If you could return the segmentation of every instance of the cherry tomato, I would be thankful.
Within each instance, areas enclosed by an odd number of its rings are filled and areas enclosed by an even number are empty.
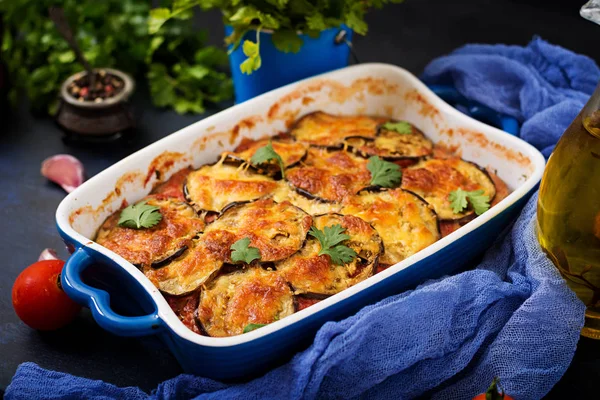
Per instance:
[[[473,400],[515,400],[510,396],[505,394],[503,389],[501,387],[499,378],[495,377],[485,393],[480,394],[474,397]]]
[[[67,296],[60,286],[60,274],[65,263],[61,260],[43,260],[35,263],[24,269],[15,281],[12,291],[12,300],[15,311],[21,320],[33,329],[42,330],[53,330],[63,327],[73,320],[78,313],[81,307]]]

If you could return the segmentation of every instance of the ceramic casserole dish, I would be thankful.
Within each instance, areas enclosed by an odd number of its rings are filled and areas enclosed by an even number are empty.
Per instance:
[[[354,313],[361,308],[426,280],[451,273],[465,266],[487,248],[518,213],[541,180],[545,160],[537,150],[522,140],[465,116],[441,100],[413,75],[398,67],[382,64],[362,64],[315,77],[278,89],[197,122],[129,156],[91,179],[66,197],[58,208],[56,217],[59,233],[73,252],[64,269],[61,282],[69,296],[90,308],[99,325],[114,334],[128,336],[157,335],[164,341],[187,372],[222,380],[240,379],[261,373],[285,360],[312,340],[316,331],[327,321],[338,320]],[[339,115],[374,115],[409,121],[423,131],[436,143],[442,143],[458,152],[464,159],[495,171],[511,190],[511,194],[482,215],[421,251],[375,275],[314,305],[264,327],[242,335],[218,338],[198,335],[184,326],[159,291],[141,271],[121,257],[93,241],[96,231],[108,216],[119,210],[124,202],[131,204],[148,194],[153,187],[184,167],[197,167],[215,161],[221,152],[234,149],[243,138],[256,139],[285,131],[299,118],[316,110]],[[128,316],[114,312],[115,296],[111,299],[107,291],[91,285],[83,278],[92,266],[108,273],[112,293],[126,291],[142,311],[136,316]]]

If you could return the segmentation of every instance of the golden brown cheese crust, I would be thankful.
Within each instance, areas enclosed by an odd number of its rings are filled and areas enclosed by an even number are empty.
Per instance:
[[[270,140],[274,150],[282,159],[285,168],[295,165],[299,162],[306,156],[307,148],[305,144],[297,142],[266,139],[255,141],[244,143],[242,148],[232,152],[225,152],[223,154],[245,162],[249,162],[258,149],[268,145]],[[270,160],[265,164],[268,164],[270,169],[276,172],[281,168],[275,160]]]
[[[348,196],[353,195],[370,184],[371,176],[367,168],[368,161],[344,151],[330,151],[323,149],[311,148],[305,161],[298,166],[287,170],[286,179],[295,187],[304,193],[322,200],[339,202]]]
[[[232,273],[220,276],[208,284],[206,288],[202,290],[197,315],[198,322],[209,336],[220,337],[237,335],[242,334],[245,327],[249,324],[268,324],[295,313],[295,307],[294,296],[287,282],[275,271],[266,271],[259,267],[249,267]]]
[[[153,197],[146,197],[147,204],[159,207],[163,218],[156,226],[146,229],[133,229],[119,226],[118,222],[121,211],[117,212],[109,217],[99,229],[95,242],[113,251],[135,265],[148,265],[165,260],[177,253],[183,248],[190,245],[193,237],[204,230],[204,222],[188,204],[171,199],[163,201]]]
[[[451,192],[460,188],[465,191],[483,190],[485,195],[489,196],[490,201],[494,198],[496,191],[494,184],[487,173],[474,164],[457,158],[449,158],[445,159],[434,159],[424,160],[403,170],[402,188],[415,193],[422,197],[433,206],[441,220],[455,220],[463,218],[473,213],[470,208],[460,213],[453,212],[449,198]]]
[[[162,267],[158,268],[154,268],[150,266],[144,266],[143,272],[157,288],[163,292],[177,296],[183,295],[194,291],[218,272],[223,263],[221,259],[213,254],[207,247],[201,236],[200,239],[194,241],[192,245],[181,256]]]
[[[392,265],[397,263],[423,249],[436,241],[440,238],[437,217],[435,213],[428,204],[417,196],[401,189],[395,189],[378,192],[364,192],[357,196],[348,199],[343,209],[342,213],[356,216],[372,224],[382,238],[384,246],[384,253],[380,258],[380,263]]]
[[[360,138],[362,137],[347,138],[344,142],[356,152],[364,157],[377,156],[390,160],[396,160],[408,158],[418,158],[430,155],[433,150],[433,143],[419,130],[415,127],[411,125],[412,129],[412,134],[403,134],[381,128],[379,132],[375,138]]]
[[[388,120],[384,118],[361,116],[336,116],[321,112],[315,112],[305,116],[299,120],[291,130],[291,135],[299,141],[312,145],[330,147],[340,146],[346,137],[354,136],[373,137],[376,135],[378,125]]]
[[[219,212],[230,203],[254,200],[270,193],[277,189],[278,183],[269,177],[256,173],[243,166],[238,167],[220,163],[204,166],[188,175],[185,186],[186,199],[198,212],[203,211]]]
[[[272,195],[273,200],[279,203],[287,201],[311,215],[315,215],[329,213],[335,213],[340,211],[342,207],[341,203],[325,202],[313,198],[309,198],[305,195],[300,194],[292,185],[287,182],[282,182],[279,187]]]
[[[312,223],[312,217],[288,202],[277,203],[271,199],[262,199],[254,202],[237,205],[228,209],[217,220],[207,227],[201,239],[215,256],[226,262],[230,262],[231,245],[242,238],[249,238],[251,247],[259,248],[261,262],[268,262],[279,261],[292,255],[301,248]]]
[[[355,251],[358,255],[353,261],[344,265],[334,265],[328,255],[318,255],[321,247],[317,239],[309,237],[301,251],[287,259],[275,264],[276,269],[292,286],[296,294],[308,294],[320,296],[326,296],[335,294],[373,275],[383,248],[381,239],[373,227],[361,219],[350,215],[327,214],[313,218],[313,225],[320,230],[333,225],[341,225],[350,238],[342,243]]]

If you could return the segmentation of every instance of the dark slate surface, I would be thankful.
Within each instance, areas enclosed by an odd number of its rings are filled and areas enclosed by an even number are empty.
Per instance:
[[[110,382],[120,386],[137,385],[148,392],[163,380],[176,376],[181,370],[174,358],[154,339],[119,338],[105,332],[97,326],[86,310],[72,325],[58,332],[40,333],[31,330],[21,323],[13,312],[10,293],[13,281],[23,268],[36,260],[41,249],[48,247],[60,249],[62,257],[67,255],[54,227],[54,211],[64,195],[61,189],[45,180],[39,173],[40,162],[49,155],[60,153],[72,153],[85,164],[88,177],[94,175],[132,152],[209,114],[198,116],[179,116],[173,112],[156,110],[149,104],[147,92],[142,82],[134,100],[139,117],[138,135],[130,145],[81,147],[65,145],[60,139],[61,133],[50,119],[32,117],[24,103],[0,123],[0,179],[3,189],[0,193],[0,250],[4,260],[0,274],[0,395],[8,384],[18,365],[26,361],[33,361],[44,367]],[[394,5],[369,15],[370,31],[369,36],[356,38],[355,46],[361,61],[375,61],[396,64],[418,74],[430,60],[468,42],[526,44],[536,33],[549,41],[599,59],[597,43],[600,28],[580,18],[577,10],[584,0],[547,1],[473,0],[451,1],[441,0],[407,0],[406,4]],[[570,369],[548,398],[582,398],[600,378],[600,342],[582,339]],[[222,39],[222,26],[217,12],[200,16],[198,25],[209,30],[213,44],[219,44]]]

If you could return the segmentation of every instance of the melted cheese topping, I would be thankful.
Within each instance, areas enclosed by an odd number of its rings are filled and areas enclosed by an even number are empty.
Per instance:
[[[413,126],[411,134],[401,134],[396,132],[383,129],[380,132],[374,139],[357,137],[353,138],[346,138],[345,143],[355,151],[366,157],[376,155],[386,159],[393,159],[414,158],[423,157],[431,154],[433,150],[433,143],[423,135],[424,134]]]
[[[297,192],[291,185],[286,182],[282,182],[278,189],[272,194],[273,200],[279,203],[287,201],[311,215],[315,215],[329,213],[336,213],[340,211],[342,207],[341,203],[324,202],[313,198],[309,198]]]
[[[348,199],[341,213],[355,215],[372,224],[382,238],[384,245],[384,253],[380,259],[381,264],[395,264],[423,249],[436,241],[440,238],[437,219],[435,214],[426,203],[413,194],[400,189],[378,192],[366,192]]]
[[[277,203],[270,199],[263,199],[251,203],[243,204],[227,209],[219,219],[209,225],[201,239],[216,256],[226,262],[230,262],[231,245],[242,238],[250,238],[250,246],[260,249],[261,262],[269,262],[281,260],[290,256],[301,248],[312,223],[312,217],[300,209],[287,202]]]
[[[460,188],[466,191],[483,190],[485,195],[489,196],[491,202],[496,192],[494,184],[488,175],[474,164],[462,160],[458,158],[450,158],[446,159],[435,159],[425,160],[403,170],[402,188],[415,193],[422,197],[433,206],[441,220],[449,220],[460,219],[474,212],[468,209],[461,213],[454,213],[449,200],[450,193]]]
[[[362,116],[335,116],[322,112],[316,112],[307,115],[299,120],[289,133],[298,140],[312,145],[323,146],[340,146],[343,142],[344,138],[351,136],[373,137],[376,135],[378,125],[388,120],[387,119],[374,117]]]
[[[367,168],[368,161],[344,151],[335,151],[331,152],[324,149],[313,149],[309,150],[306,160],[297,167],[289,169],[286,174],[286,179],[295,187],[319,199],[327,201],[342,201],[345,197],[353,195],[370,184],[371,175]]]
[[[143,272],[159,290],[169,294],[177,296],[192,292],[197,289],[217,272],[222,266],[223,262],[210,251],[200,238],[181,256],[167,265],[160,268],[144,267]]]
[[[222,337],[242,334],[245,327],[249,324],[268,324],[292,314],[295,312],[294,298],[291,289],[284,279],[276,271],[266,271],[258,267],[251,267],[225,275],[222,275],[210,283],[202,290],[197,315],[198,321],[209,336]]]
[[[231,156],[245,162],[249,162],[258,149],[267,145],[271,140],[272,146],[275,151],[282,159],[285,168],[295,165],[305,157],[307,149],[305,144],[296,142],[288,142],[267,139],[257,141],[247,142],[239,146],[235,152],[226,152],[222,154]],[[267,162],[271,168],[277,171],[280,169],[279,165],[274,159]]]
[[[183,248],[190,245],[192,238],[204,230],[204,221],[198,217],[192,208],[185,203],[172,200],[160,200],[153,197],[147,197],[147,204],[159,207],[163,218],[156,226],[146,229],[135,229],[118,226],[121,211],[116,212],[106,220],[99,230],[95,242],[113,251],[135,265],[147,265],[165,260],[177,253]]]
[[[255,173],[243,166],[238,167],[224,164],[220,162],[214,165],[205,166],[189,174],[187,178],[185,188],[187,200],[198,211],[210,211],[219,212],[230,203],[254,200],[270,193],[277,189],[278,183],[269,177]]]
[[[381,239],[373,227],[361,219],[350,215],[328,214],[314,218],[314,226],[321,230],[332,225],[340,225],[347,230],[343,232],[351,237],[342,243],[355,251],[358,255],[353,261],[344,265],[334,265],[328,255],[317,255],[322,247],[316,238],[309,237],[305,245],[300,252],[285,260],[274,265],[276,269],[293,287],[296,294],[307,293],[324,296],[335,294],[371,276],[375,270],[379,256],[383,249]]]

